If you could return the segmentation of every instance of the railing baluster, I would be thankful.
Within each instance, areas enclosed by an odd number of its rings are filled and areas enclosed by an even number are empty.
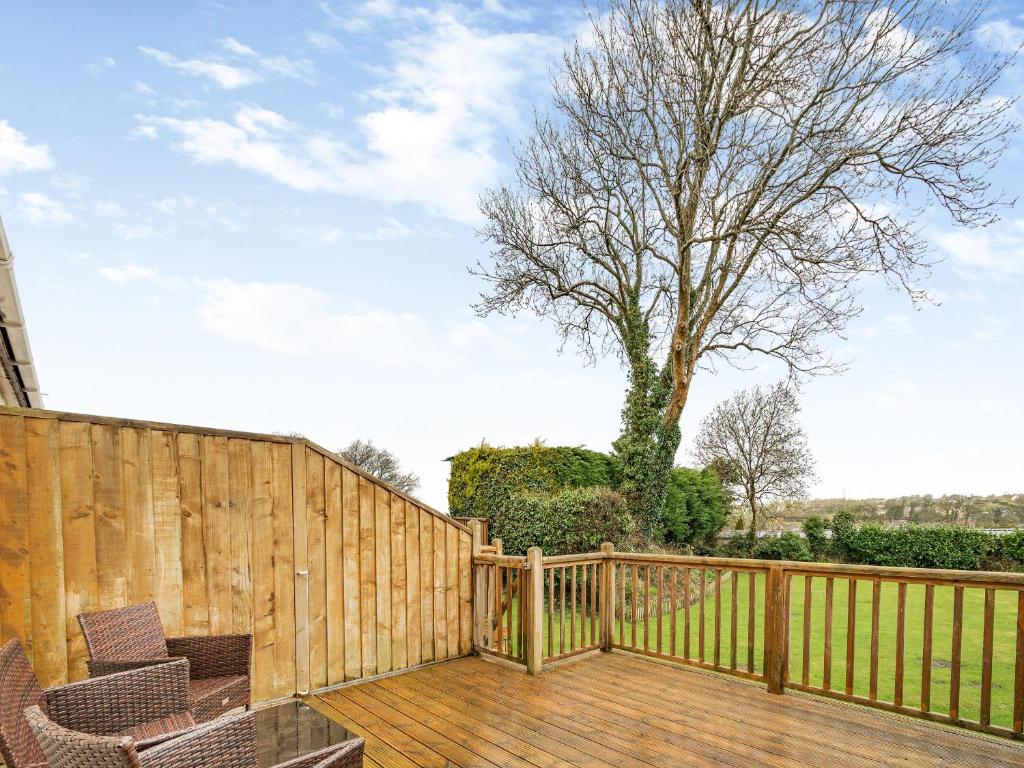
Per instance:
[[[577,605],[577,582],[575,579],[575,571],[577,568],[574,563],[570,569],[572,573],[569,579],[569,585],[571,589],[571,597],[569,601],[570,608],[569,615],[569,650],[573,650],[577,649],[577,636],[575,636],[575,605]]]
[[[691,643],[690,637],[691,633],[691,572],[689,568],[684,567],[683,572],[683,581],[685,610],[684,619],[684,658],[690,659],[691,655],[690,649]]]
[[[596,644],[600,641],[597,635],[598,603],[598,595],[601,590],[599,584],[599,565],[596,563],[591,565],[591,576],[592,582],[590,611],[591,617],[591,623],[590,627],[592,644]]]
[[[980,724],[986,727],[990,725],[991,718],[993,649],[995,602],[995,590],[989,587],[985,592],[982,662],[982,672],[980,718]]]
[[[700,662],[705,662],[705,610],[706,606],[705,602],[706,590],[706,569],[700,568],[699,596],[699,606],[698,629],[699,633],[698,644],[698,657]]]
[[[659,654],[662,652],[662,620],[664,592],[664,569],[660,564],[657,568],[657,613],[656,628],[657,632],[656,649]]]
[[[649,650],[650,622],[650,601],[651,579],[651,567],[648,563],[644,568],[644,617],[643,646],[644,650]]]
[[[722,580],[722,573],[720,569],[715,569],[715,615],[714,638],[714,667],[720,667],[721,645],[721,602]]]
[[[856,626],[857,607],[856,603],[857,579],[850,579],[848,589],[847,622],[846,668],[845,691],[848,696],[853,694],[854,684],[855,662]]]
[[[922,664],[921,701],[920,709],[925,712],[930,711],[931,685],[932,650],[934,599],[934,585],[929,584],[925,586],[924,625],[924,636],[923,641]]]
[[[730,669],[737,670],[737,651],[738,623],[737,619],[738,603],[739,573],[734,570],[731,575],[731,582],[730,647]]]
[[[826,577],[826,584],[824,618],[823,663],[823,689],[827,691],[831,690],[832,656],[833,620],[834,577]]]
[[[518,580],[516,579],[518,572],[511,567],[507,571],[507,612],[506,616],[507,626],[507,631],[506,640],[510,656],[514,650],[515,635],[513,632],[513,615],[514,601],[517,595]]]
[[[548,593],[547,628],[547,653],[549,657],[554,655],[554,624],[553,620],[555,607],[554,580],[554,569],[546,569],[548,581],[548,585],[547,589]]]
[[[901,581],[898,586],[897,618],[895,660],[894,700],[895,706],[902,706],[904,691],[904,672],[906,613],[906,606],[907,584]]]
[[[639,584],[638,565],[633,563],[632,570],[632,588],[631,611],[631,648],[637,648],[637,628],[639,589]]]
[[[560,570],[560,585],[559,614],[560,618],[559,625],[559,654],[565,654],[565,642],[566,638],[565,623],[566,576],[566,569],[563,565]]]
[[[677,602],[677,570],[674,565],[669,568],[670,588],[670,624],[669,628],[670,638],[670,655],[675,657],[677,653],[677,627],[676,629],[678,611]]]
[[[808,574],[804,576],[803,628],[802,643],[802,662],[801,679],[803,685],[809,685],[810,675],[810,656],[811,622],[812,575]]]
[[[1018,733],[1024,732],[1024,590],[1018,592],[1017,603],[1016,628],[1016,645],[1014,691],[1014,705],[1012,731]]]
[[[881,581],[877,579],[873,581],[872,594],[872,620],[871,631],[869,696],[870,700],[877,700],[878,686],[879,646],[880,612]]]
[[[959,586],[954,588],[954,601],[952,625],[951,662],[949,717],[954,720],[959,719],[959,709],[961,666],[962,640],[963,597],[964,588]]]
[[[747,630],[747,672],[754,674],[755,656],[756,630],[756,594],[757,572],[751,571],[748,575],[748,592],[747,599],[748,603]]]
[[[624,563],[618,575],[618,615],[620,615],[620,623],[618,623],[618,644],[622,645],[626,645],[626,570],[629,566]]]
[[[505,643],[503,636],[505,612],[502,603],[502,593],[503,589],[502,580],[502,573],[505,569],[500,565],[495,565],[495,649],[499,654],[504,651]]]

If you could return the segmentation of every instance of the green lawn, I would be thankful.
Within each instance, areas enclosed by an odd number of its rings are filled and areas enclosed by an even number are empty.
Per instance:
[[[993,662],[992,724],[1009,727],[1012,722],[1016,626],[1016,592],[997,590],[994,629]],[[966,589],[964,595],[960,703],[961,718],[978,720],[980,708],[984,589]],[[947,713],[949,704],[953,601],[953,587],[936,587],[934,599],[930,711]],[[921,665],[923,642],[924,586],[910,585],[907,590],[904,665],[904,705],[918,707],[921,700]],[[881,588],[879,650],[878,699],[892,701],[894,693],[897,593],[897,584],[884,583]],[[860,582],[857,591],[854,693],[867,697],[869,692],[872,583]],[[837,578],[834,583],[832,661],[832,689],[845,689],[848,582]],[[812,579],[809,684],[820,687],[823,675],[825,578]],[[789,677],[795,681],[801,680],[803,659],[804,577],[792,578]],[[738,611],[737,657],[739,669],[746,668],[748,575],[738,575]],[[725,579],[722,586],[721,664],[729,666],[731,645],[730,617],[733,580]],[[764,576],[758,577],[755,640],[755,671],[760,672],[762,660]],[[705,609],[705,660],[714,660],[714,597],[709,586]],[[699,605],[690,607],[691,658],[698,657]],[[685,608],[676,614],[677,654],[682,656]],[[662,648],[668,653],[670,622],[667,615],[662,618]],[[656,622],[652,617],[648,644],[653,651],[656,645]],[[644,626],[638,621],[637,644],[642,647]],[[625,642],[630,644],[632,626],[627,622]],[[616,624],[615,643],[620,638]]]

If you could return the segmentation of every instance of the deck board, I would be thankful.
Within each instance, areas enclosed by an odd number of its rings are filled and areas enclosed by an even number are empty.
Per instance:
[[[618,653],[596,655],[548,670],[538,677],[480,658],[457,659],[321,694],[310,702],[321,711],[367,739],[365,764],[381,768],[572,768],[576,766],[643,768],[670,766],[752,768],[853,768],[873,765],[889,768],[923,768],[952,766],[1002,768],[1024,765],[1024,745],[847,704],[798,694],[772,696],[758,684]]]

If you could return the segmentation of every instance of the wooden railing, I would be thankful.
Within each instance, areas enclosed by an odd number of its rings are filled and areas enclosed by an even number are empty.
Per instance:
[[[524,557],[502,556],[500,539],[492,547],[474,544],[476,650],[522,663],[534,675],[549,664],[599,649],[616,649],[696,666],[764,682],[770,692],[780,694],[788,688],[1017,739],[1024,739],[1024,574],[956,571],[618,553],[608,543],[597,553],[545,558],[536,547]]]

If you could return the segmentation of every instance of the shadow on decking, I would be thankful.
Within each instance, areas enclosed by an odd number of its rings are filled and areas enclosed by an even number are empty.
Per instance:
[[[855,766],[900,766],[911,768],[938,766],[1018,767],[1024,764],[1024,745],[847,704],[790,693],[773,697],[759,684],[615,653],[599,654],[547,670],[539,677],[476,657],[451,661],[313,696],[310,703],[366,740],[366,765],[375,768],[422,766],[551,767],[584,766],[642,768],[673,766],[696,766],[845,768]]]

